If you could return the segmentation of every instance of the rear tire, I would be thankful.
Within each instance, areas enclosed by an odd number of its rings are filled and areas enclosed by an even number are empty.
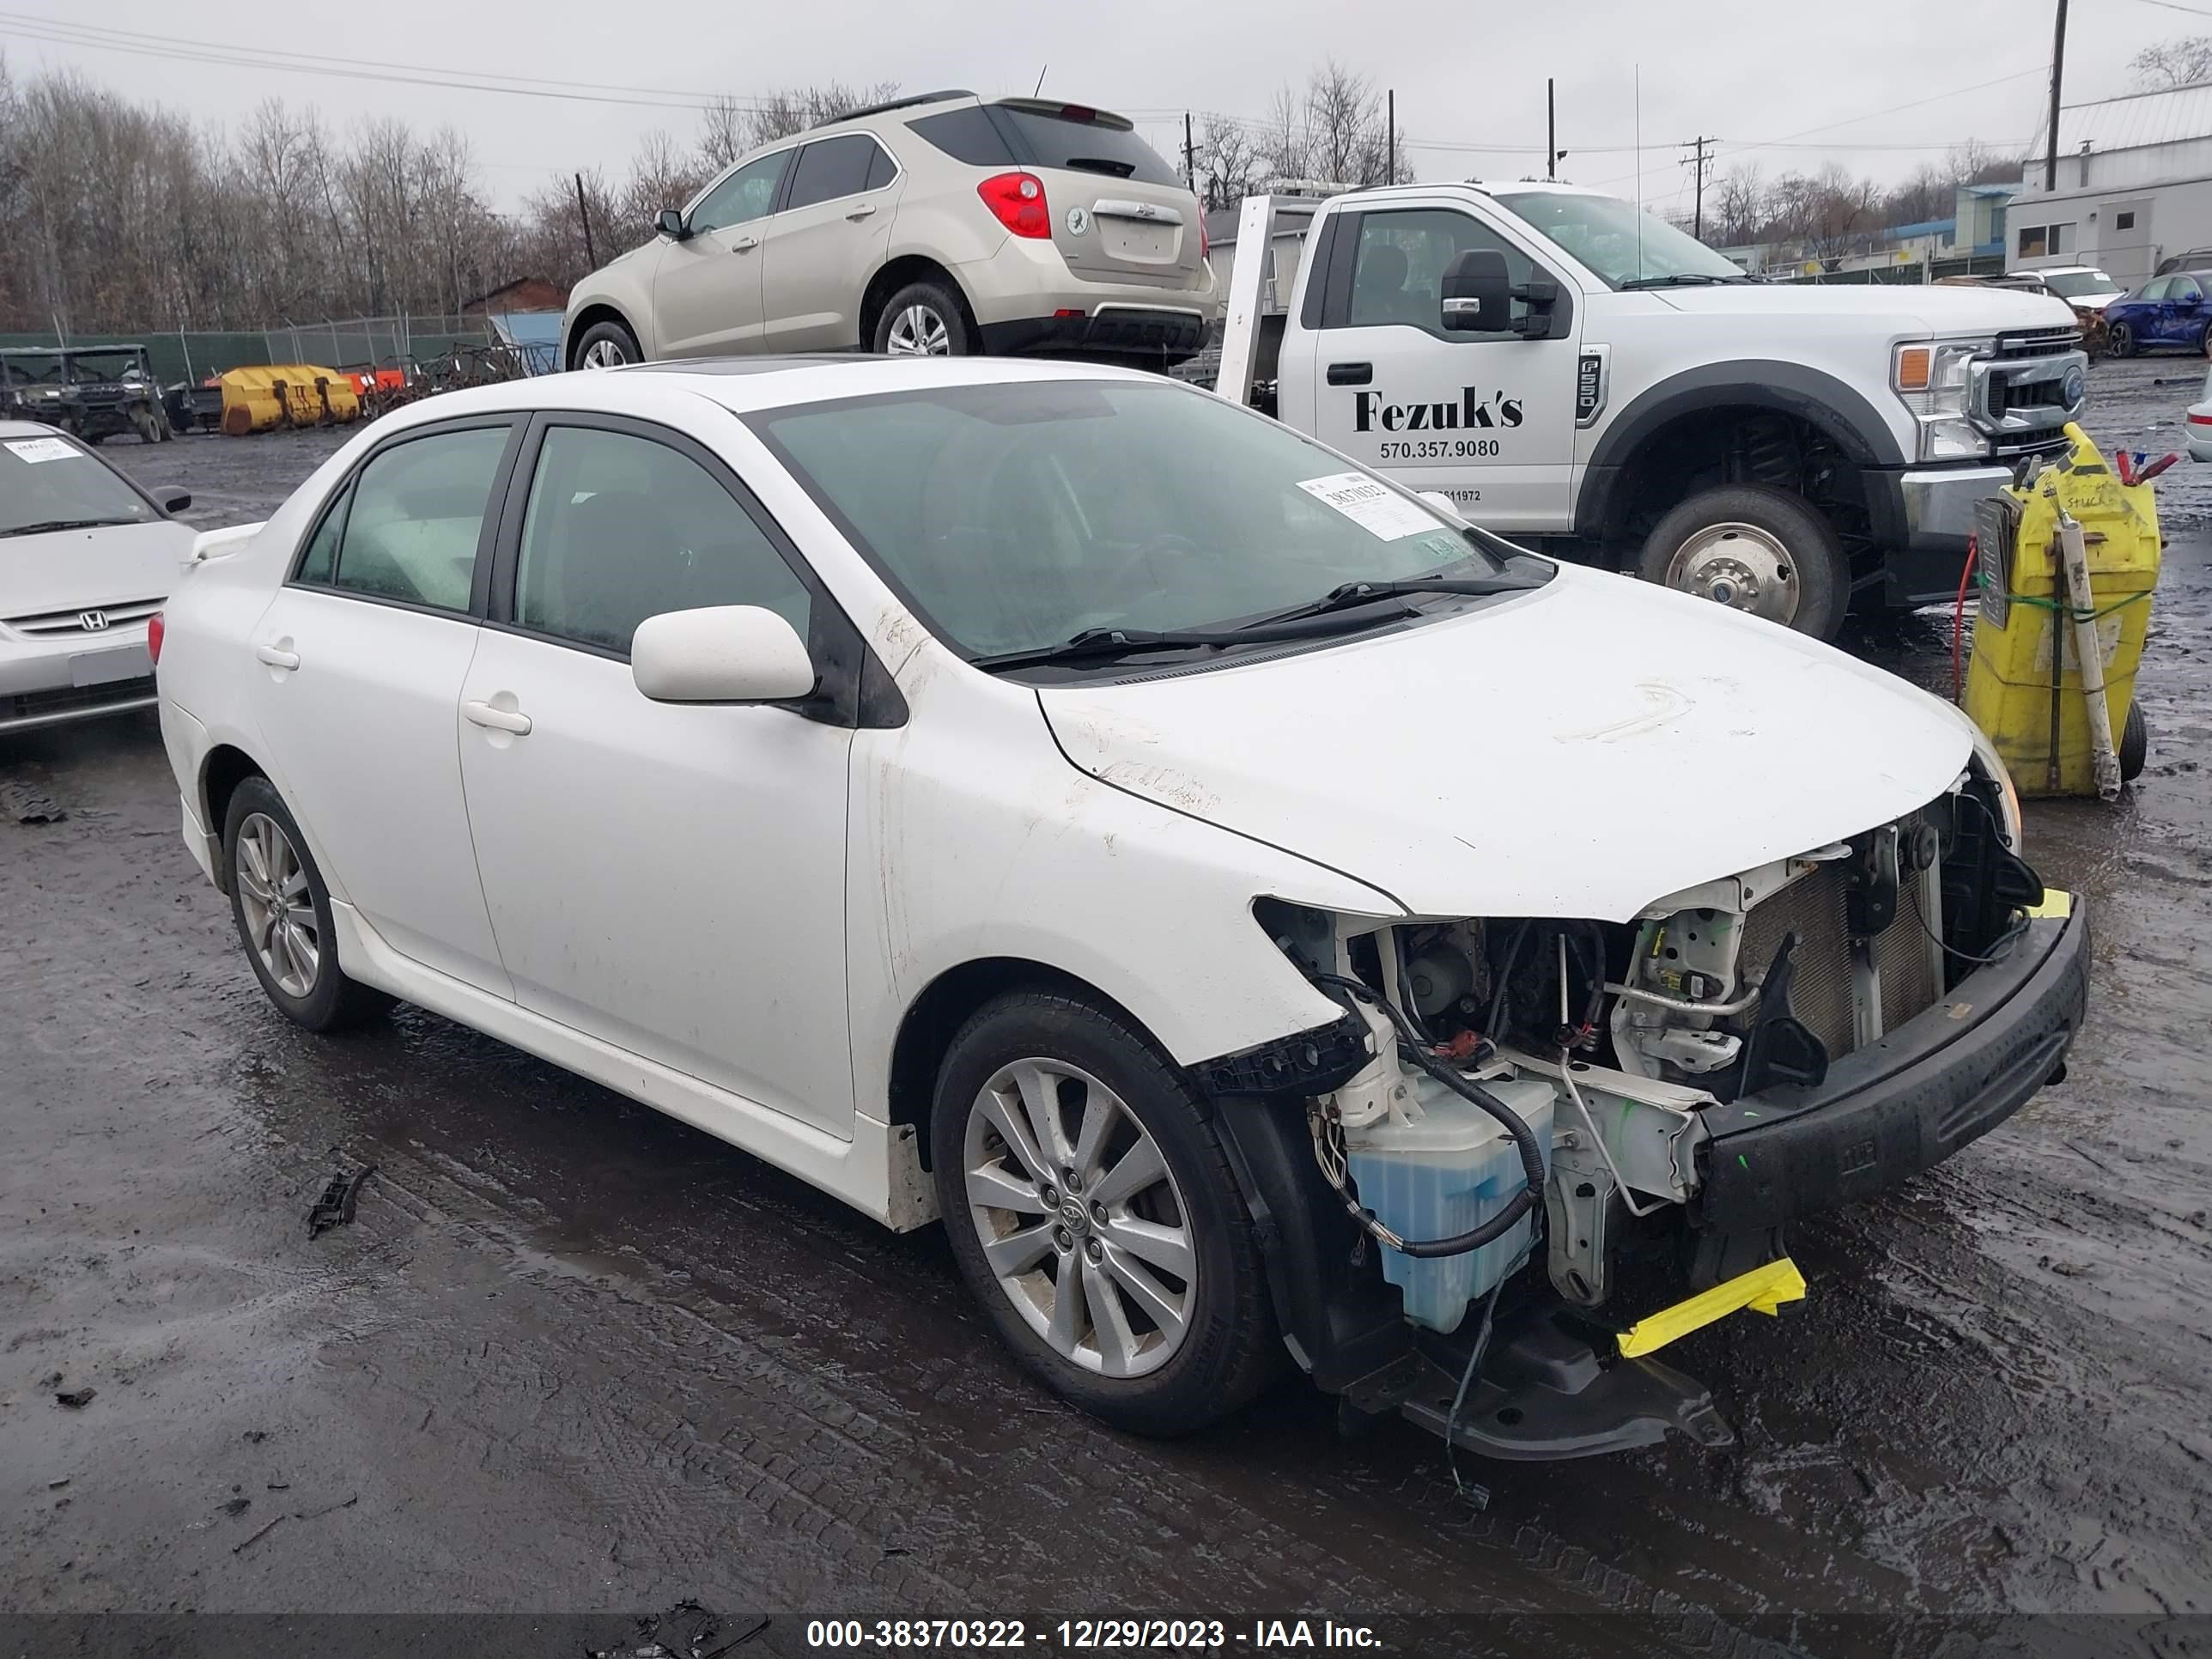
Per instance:
[[[880,356],[965,356],[976,354],[979,346],[958,295],[939,282],[926,281],[908,284],[892,295],[875,319],[871,349]]]
[[[573,368],[605,368],[641,362],[645,359],[636,337],[626,325],[617,321],[602,321],[587,329],[576,344]]]
[[[1637,574],[1644,580],[1712,599],[1822,640],[1833,640],[1849,609],[1852,591],[1849,562],[1833,527],[1798,495],[1765,485],[1729,485],[1698,492],[1670,510],[1652,530],[1637,563]]]
[[[1177,1067],[1122,1014],[1078,996],[1031,991],[1003,995],[981,1009],[957,1033],[940,1069],[933,1115],[933,1164],[947,1233],[961,1271],[1005,1340],[1028,1369],[1073,1403],[1114,1425],[1149,1435],[1174,1436],[1200,1429],[1249,1401],[1270,1378],[1280,1357],[1253,1224],[1206,1108]]]
[[[256,975],[270,1000],[290,1020],[312,1032],[331,1032],[357,1026],[386,1012],[394,999],[346,976],[337,960],[330,895],[297,825],[278,793],[264,777],[252,776],[238,784],[226,811],[222,843],[225,877],[239,934]]]

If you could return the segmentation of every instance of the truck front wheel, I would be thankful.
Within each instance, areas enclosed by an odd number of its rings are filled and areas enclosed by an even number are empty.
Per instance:
[[[1799,496],[1763,485],[1729,485],[1698,492],[1662,517],[1646,540],[1636,571],[1644,579],[1709,599],[1825,640],[1834,637],[1848,609],[1850,590],[1850,565],[1833,528]]]

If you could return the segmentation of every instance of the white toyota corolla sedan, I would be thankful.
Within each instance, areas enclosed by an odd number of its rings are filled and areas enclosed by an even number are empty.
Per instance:
[[[961,1267],[1009,1344],[1058,1389],[1114,1422],[1158,1432],[1194,1427],[1246,1399],[1286,1355],[1360,1412],[1401,1412],[1469,1448],[1537,1458],[1727,1432],[1702,1386],[1647,1356],[1671,1331],[1802,1292],[1782,1235],[1794,1217],[1901,1182],[2002,1120],[2059,1070],[2086,1001],[2086,921],[2021,860],[2017,804],[1996,755],[1948,707],[1825,646],[1721,606],[1524,553],[1267,419],[1189,387],[1108,368],[854,358],[658,365],[556,376],[428,399],[357,434],[256,534],[205,543],[168,604],[157,678],[190,848],[231,904],[252,969],[285,1016],[325,1031],[405,999],[606,1084],[800,1176],[898,1229],[944,1218]],[[1658,1245],[1701,1298],[1655,1324],[1615,1271]]]

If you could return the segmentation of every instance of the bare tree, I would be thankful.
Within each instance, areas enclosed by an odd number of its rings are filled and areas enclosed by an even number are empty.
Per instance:
[[[1713,215],[1711,224],[1721,246],[1733,246],[1753,241],[1768,214],[1768,191],[1761,170],[1754,162],[1731,167],[1716,180],[1712,196]]]
[[[2127,63],[2138,90],[2167,89],[2212,80],[2212,34],[2180,38],[2142,49]]]
[[[1370,81],[1328,59],[1310,76],[1302,91],[1286,86],[1278,91],[1255,142],[1269,172],[1277,177],[1304,179],[1360,186],[1412,178],[1402,131],[1384,132],[1384,99]]]
[[[1233,208],[1254,190],[1262,173],[1262,158],[1258,146],[1243,122],[1210,113],[1198,129],[1196,142],[1201,165],[1199,181],[1204,205],[1210,210]]]

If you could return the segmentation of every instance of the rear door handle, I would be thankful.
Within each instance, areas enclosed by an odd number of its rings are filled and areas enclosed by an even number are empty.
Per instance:
[[[749,252],[759,246],[757,238],[746,236],[731,243],[731,252],[737,253]]]
[[[526,735],[532,730],[532,720],[521,712],[498,708],[482,700],[469,700],[463,704],[463,714],[471,722],[483,727],[508,732],[517,736]]]
[[[1328,385],[1335,386],[1364,386],[1371,383],[1373,376],[1372,362],[1339,362],[1328,365],[1326,378]]]
[[[877,210],[876,204],[870,204],[860,206],[848,211],[845,216],[849,221],[858,222],[873,215]]]
[[[256,648],[257,660],[269,666],[295,671],[301,665],[301,657],[297,652],[281,648],[272,645],[264,644]]]

